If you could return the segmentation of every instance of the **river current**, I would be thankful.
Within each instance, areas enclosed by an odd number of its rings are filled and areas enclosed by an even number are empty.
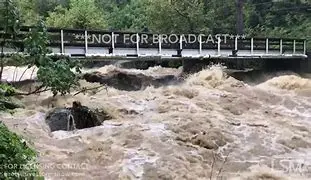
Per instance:
[[[104,89],[91,91],[84,94],[60,96],[52,97],[51,91],[20,98],[27,108],[16,110],[14,114],[6,113],[1,113],[0,118],[11,130],[24,136],[39,153],[40,169],[47,179],[147,179],[249,179],[268,179],[272,180],[287,179],[311,179],[311,80],[300,76],[294,73],[277,73],[264,76],[262,82],[240,81],[227,75],[222,67],[211,67],[195,74],[189,75],[181,82],[156,88],[148,87],[139,91],[123,91],[110,87]],[[114,118],[104,122],[102,126],[68,132],[64,131],[50,132],[44,120],[47,112],[56,107],[70,107],[73,101],[80,101],[83,105],[93,108],[105,109]],[[157,67],[153,67],[146,70],[123,70],[157,77],[162,74],[179,76],[181,69],[176,69]],[[111,65],[100,68],[84,69],[84,72],[98,71],[105,74],[117,69],[121,70],[117,67]],[[4,75],[8,80],[12,80],[14,68],[6,66]],[[89,83],[82,80],[81,85],[87,87],[96,87],[98,83]],[[33,78],[31,70],[22,78]],[[24,71],[18,69],[19,74]]]

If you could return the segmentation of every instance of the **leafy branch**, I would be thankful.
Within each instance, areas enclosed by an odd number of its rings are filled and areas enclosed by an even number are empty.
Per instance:
[[[4,57],[5,57],[4,53],[5,47],[11,47],[15,48],[16,46],[17,45],[13,42],[16,40],[18,29],[19,31],[19,23],[20,25],[18,9],[16,8],[16,4],[11,0],[4,0],[4,2],[0,4],[0,23],[2,26],[3,31],[1,32],[0,41],[1,50],[0,61],[0,81],[2,80],[2,76],[4,68]]]
[[[59,93],[63,95],[67,93],[70,93],[70,89],[79,86],[78,79],[76,73],[80,73],[80,67],[78,62],[72,61],[61,56],[59,57],[51,57],[46,55],[51,52],[48,46],[48,42],[47,29],[43,21],[41,19],[38,23],[37,27],[32,28],[28,36],[25,41],[26,49],[27,53],[31,55],[26,58],[26,62],[28,63],[28,68],[24,72],[31,67],[35,65],[38,69],[37,74],[38,81],[42,83],[41,88],[36,91],[29,93],[31,94],[41,92],[41,90],[46,91],[47,89],[52,91],[54,96]]]

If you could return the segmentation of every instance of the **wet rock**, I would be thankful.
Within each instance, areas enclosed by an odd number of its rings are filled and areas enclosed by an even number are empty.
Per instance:
[[[76,129],[81,129],[88,128],[96,126],[100,126],[104,120],[111,119],[111,117],[104,111],[98,110],[100,109],[95,109],[91,110],[91,109],[85,106],[82,106],[80,102],[73,102],[73,106],[70,108],[57,108],[48,113],[46,117],[46,122],[50,128],[51,132],[60,130],[69,131]]]
[[[115,70],[113,71],[112,71],[107,74],[103,74],[98,72],[88,73],[84,74],[83,77],[86,81],[91,82],[96,82],[107,85],[113,87],[117,89],[131,91],[137,91],[147,87],[148,86],[152,85],[153,86],[158,87],[162,85],[166,85],[172,82],[176,82],[178,79],[176,76],[172,75],[168,75],[157,77],[149,76],[139,73],[139,74]]]
[[[73,124],[73,120],[71,117],[70,119],[71,113],[70,109],[62,108],[57,108],[49,112],[49,113],[46,118],[46,122],[52,132],[55,131],[62,130],[66,131],[73,130],[74,128]]]

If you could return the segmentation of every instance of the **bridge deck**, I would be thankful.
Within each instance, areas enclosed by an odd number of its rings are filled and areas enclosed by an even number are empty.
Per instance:
[[[54,54],[65,55],[70,57],[83,58],[90,58],[102,60],[105,59],[109,60],[114,59],[119,60],[123,59],[144,60],[160,60],[183,59],[225,58],[286,58],[307,58],[306,51],[306,39],[300,39],[261,38],[248,38],[244,36],[223,35],[219,35],[215,37],[202,35],[186,35],[135,33],[99,31],[48,28],[49,42],[49,46]],[[21,40],[29,31],[30,27],[23,27],[20,34]],[[14,53],[18,50],[6,48],[5,53]],[[22,41],[18,42],[20,46],[19,52],[22,53],[24,52]]]

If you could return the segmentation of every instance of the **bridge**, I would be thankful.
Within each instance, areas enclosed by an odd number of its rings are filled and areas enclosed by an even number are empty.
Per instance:
[[[197,35],[191,34],[162,34],[140,33],[109,31],[87,30],[70,29],[48,28],[49,43],[49,47],[52,51],[51,55],[62,55],[75,58],[91,59],[95,61],[116,60],[151,61],[161,61],[182,60],[184,65],[185,70],[190,70],[194,66],[200,67],[212,62],[217,63],[224,63],[231,68],[236,69],[240,69],[253,68],[258,69],[265,68],[261,64],[272,66],[282,66],[281,61],[288,68],[305,66],[300,63],[308,60],[306,39],[270,38],[265,38],[247,37],[243,35],[218,34],[214,36],[201,34]],[[24,52],[23,43],[21,42],[19,50],[13,49],[5,48],[6,53]],[[23,27],[21,30],[21,37],[28,33],[31,27]]]

